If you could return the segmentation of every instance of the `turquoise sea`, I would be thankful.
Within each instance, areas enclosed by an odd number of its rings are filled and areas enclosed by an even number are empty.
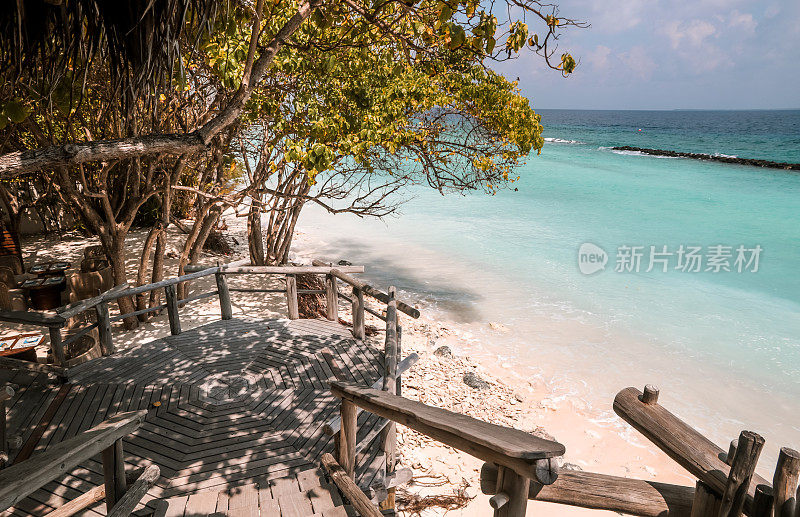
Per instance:
[[[320,235],[322,254],[368,265],[367,277],[381,284],[395,283],[404,297],[422,301],[428,312],[470,330],[464,348],[527,368],[522,375],[539,375],[608,413],[615,392],[628,385],[660,384],[663,402],[723,445],[746,426],[767,436],[769,456],[781,445],[800,447],[800,250],[800,173],[678,158],[663,158],[610,150],[612,146],[625,145],[800,163],[800,111],[585,111],[541,110],[547,142],[540,156],[532,156],[520,170],[515,192],[442,196],[424,188],[416,189],[397,217],[375,222],[340,216],[328,220],[313,209],[301,218],[300,230]],[[586,276],[579,267],[579,247],[588,242],[607,253],[605,269]],[[681,270],[679,252],[694,248],[703,261],[698,272]],[[510,332],[500,334],[487,329],[487,321],[501,322]],[[660,254],[649,273],[651,246]],[[638,271],[626,257],[641,254]],[[741,246],[745,262],[735,262]]]

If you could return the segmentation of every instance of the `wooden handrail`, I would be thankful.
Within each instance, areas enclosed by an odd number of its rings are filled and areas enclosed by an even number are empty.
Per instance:
[[[106,496],[105,489],[105,485],[101,484],[92,488],[75,498],[64,503],[56,509],[46,514],[46,517],[70,517],[103,500]],[[126,481],[129,485],[137,482],[144,472],[146,468],[138,468],[126,473]]]
[[[127,282],[113,287],[97,296],[75,302],[55,309],[60,316],[67,319],[93,308],[100,303],[109,301],[114,294],[124,291],[130,288],[130,286]]]
[[[382,513],[377,508],[358,487],[345,471],[343,467],[339,465],[330,453],[324,453],[321,459],[321,463],[331,477],[333,481],[342,493],[351,503],[361,517],[382,517]]]
[[[484,460],[509,468],[521,476],[551,483],[555,480],[549,479],[539,471],[548,460],[565,454],[565,447],[557,442],[543,439],[522,431],[485,422],[469,417],[381,391],[352,384],[335,381],[330,384],[333,395],[365,410],[393,421],[426,435],[440,442]]]
[[[366,283],[347,274],[348,272],[348,266],[333,266],[315,258],[312,262],[313,266],[328,267],[332,267],[330,274],[342,281],[361,291],[365,294],[384,303],[388,304],[390,299],[388,294],[378,290]],[[420,317],[420,311],[403,302],[398,300],[397,305],[398,310],[416,319]]]
[[[727,453],[683,421],[655,401],[648,403],[643,402],[643,393],[636,388],[630,387],[618,392],[612,407],[617,414],[693,475],[708,486],[720,497],[725,490],[731,467],[724,461]],[[769,482],[755,473],[749,486],[745,503],[745,511],[749,516],[751,509],[756,486],[762,484],[771,486]]]
[[[52,311],[12,311],[0,310],[0,321],[4,321],[12,323],[18,323],[59,328],[65,326],[66,318]]]
[[[532,480],[529,489],[529,499],[594,509],[606,510],[644,517],[690,517],[695,489],[691,487],[633,479],[596,473],[579,471],[563,471],[552,485],[544,485]],[[490,495],[497,493],[498,466],[487,463],[481,469],[480,480],[481,492]]]
[[[220,271],[225,274],[329,274],[338,268],[327,265],[323,266],[314,265],[310,266],[236,266],[232,267],[226,266],[221,266]],[[338,269],[342,269],[350,273],[363,273],[365,268],[362,266],[339,266]]]
[[[413,366],[420,359],[417,353],[411,353],[398,364],[397,369],[397,375],[399,376]],[[341,424],[341,420],[339,415],[336,415],[329,420],[323,427],[323,432],[329,436],[333,436],[340,430]],[[381,389],[383,385],[383,376],[382,376],[370,386],[374,389]]]
[[[35,363],[31,361],[28,361],[6,357],[0,357],[0,368],[20,370],[28,370],[36,372],[55,376],[61,378],[67,378],[67,372],[65,368],[50,364]]]
[[[154,486],[160,475],[160,468],[156,465],[149,465],[134,483],[130,486],[122,497],[107,514],[107,517],[129,517],[149,489]]]
[[[82,433],[49,448],[44,452],[0,471],[0,512],[8,509],[47,483],[67,473],[80,463],[94,456],[113,445],[117,441],[137,429],[143,422],[147,412],[143,411],[121,413]]]

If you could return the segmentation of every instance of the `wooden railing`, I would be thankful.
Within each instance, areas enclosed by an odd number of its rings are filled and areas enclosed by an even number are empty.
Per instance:
[[[528,499],[530,479],[544,485],[552,484],[558,476],[557,457],[563,456],[565,449],[560,443],[540,438],[525,432],[484,422],[470,417],[420,403],[388,392],[341,382],[331,382],[331,394],[341,399],[341,427],[338,446],[338,462],[350,478],[354,479],[357,425],[357,408],[364,410],[405,426],[440,442],[498,466],[497,481],[497,492],[502,496],[495,499],[499,516],[524,517]]]
[[[76,302],[51,311],[36,312],[0,311],[0,322],[16,323],[47,328],[55,362],[54,366],[0,357],[0,367],[34,370],[41,373],[53,374],[63,380],[67,378],[65,347],[90,332],[97,329],[100,348],[103,355],[113,354],[115,350],[112,333],[112,322],[166,309],[171,333],[175,335],[182,333],[179,309],[190,303],[214,296],[219,298],[221,320],[232,319],[231,293],[285,293],[289,319],[299,319],[299,294],[326,294],[328,320],[338,320],[339,298],[353,302],[353,334],[356,339],[363,339],[365,310],[385,320],[384,315],[365,306],[364,295],[387,302],[390,296],[349,275],[364,272],[364,266],[336,266],[315,264],[311,266],[245,266],[240,262],[227,265],[203,266],[189,265],[184,275],[141,286],[120,285],[92,298]],[[123,297],[133,297],[164,289],[164,303],[132,312],[113,315],[108,306]],[[279,275],[285,277],[286,285],[284,289],[229,288],[227,278],[231,275]],[[215,276],[216,289],[200,292],[178,300],[176,285],[210,276]],[[296,276],[301,274],[325,275],[326,281],[324,290],[297,290]],[[71,335],[64,340],[62,332],[70,319],[87,312],[94,314],[96,321],[71,330]],[[341,294],[338,289],[339,280],[353,287],[353,299]],[[419,311],[402,302],[396,302],[399,309],[413,317],[419,317]]]
[[[84,432],[50,447],[46,451],[0,471],[0,511],[6,510],[46,484],[68,473],[82,462],[101,453],[104,478],[104,485],[91,490],[48,514],[52,517],[64,517],[75,514],[104,499],[110,517],[129,516],[147,491],[154,485],[160,474],[158,466],[152,464],[130,479],[125,473],[122,440],[126,436],[137,429],[143,422],[147,411],[137,411],[119,414]]]
[[[764,441],[758,434],[743,430],[738,440],[733,441],[728,451],[723,450],[658,403],[659,390],[649,384],[643,391],[628,387],[617,394],[613,406],[616,413],[699,480],[694,487],[619,477],[583,471],[565,471],[550,486],[533,481],[526,495],[531,499],[647,517],[737,517],[741,515],[756,517],[800,517],[798,478],[800,474],[800,452],[782,447],[771,484],[755,472],[757,460]],[[499,471],[494,463],[486,463],[481,470],[481,489],[486,494],[494,495],[492,501],[497,501]]]

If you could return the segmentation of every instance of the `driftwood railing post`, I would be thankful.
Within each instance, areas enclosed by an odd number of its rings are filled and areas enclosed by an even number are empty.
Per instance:
[[[383,390],[395,395],[397,394],[397,361],[398,347],[397,324],[396,291],[394,285],[388,288],[389,299],[386,312],[386,340],[385,344]],[[390,475],[395,471],[396,455],[396,422],[389,422],[382,432],[382,442],[386,464],[386,476]],[[395,503],[395,491],[392,487],[388,492],[388,498],[380,504],[381,510],[394,509]]]
[[[124,460],[124,455],[122,445],[122,439],[118,439],[110,446],[102,451],[102,459],[107,511],[110,512],[113,507],[122,497],[125,493],[127,488],[125,475]]]
[[[795,499],[798,486],[798,480],[800,477],[800,453],[793,449],[784,446],[780,451],[776,469],[773,479],[774,513],[775,517],[795,517],[795,513],[797,502]]]
[[[103,355],[106,356],[114,353],[114,349],[111,330],[111,324],[108,305],[107,302],[102,301],[95,306],[95,309],[97,317],[99,340],[100,347]]]
[[[339,463],[351,479],[354,479],[355,474],[356,437],[357,429],[357,407],[350,401],[342,398],[340,413],[341,427],[339,433]]]
[[[220,271],[215,274],[220,304],[221,318],[224,320],[230,320],[232,317],[232,307],[230,294],[225,274]]]
[[[337,279],[330,273],[325,276],[326,303],[327,319],[333,321],[338,321],[338,294]]]
[[[170,329],[172,335],[177,335],[181,333],[181,327],[179,318],[177,294],[174,285],[165,285],[165,293]]]
[[[760,484],[756,486],[753,505],[751,513],[751,517],[773,517],[774,500],[772,487],[768,485]]]
[[[400,364],[402,355],[402,328],[398,321],[396,333],[396,340],[397,344],[396,351],[396,362],[398,365]],[[399,365],[396,370],[396,389],[395,394],[402,395],[401,384],[401,371],[399,371]]]
[[[299,319],[299,304],[296,277],[293,273],[286,276],[286,291],[288,314],[289,319]]]
[[[365,315],[364,294],[362,290],[354,286],[352,290],[353,297],[352,298],[352,313],[354,338],[362,341],[365,337]]]
[[[732,461],[729,476],[722,496],[719,517],[739,517],[742,513],[749,487],[756,467],[757,461],[764,444],[764,438],[756,433],[749,431],[742,431],[739,438],[735,455]]]
[[[497,496],[503,496],[495,500],[503,501],[494,510],[494,517],[524,517],[526,513],[530,481],[528,478],[520,475],[513,470],[502,466],[498,468],[497,486],[496,484]]]
[[[65,365],[66,361],[62,339],[61,326],[49,326],[49,333],[52,350],[58,365],[63,366]]]

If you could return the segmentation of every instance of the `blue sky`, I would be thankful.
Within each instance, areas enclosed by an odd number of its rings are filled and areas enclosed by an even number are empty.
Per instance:
[[[622,109],[745,109],[800,108],[800,0],[755,1],[733,0],[660,1],[654,0],[604,1],[600,0],[558,0],[560,15],[589,22],[589,29],[569,29],[559,40],[558,56],[566,49],[581,61],[575,73],[566,79],[543,65],[541,58],[530,53],[510,62],[498,64],[493,67],[511,79],[520,77],[520,86],[535,108]],[[539,28],[531,24],[531,32]]]

